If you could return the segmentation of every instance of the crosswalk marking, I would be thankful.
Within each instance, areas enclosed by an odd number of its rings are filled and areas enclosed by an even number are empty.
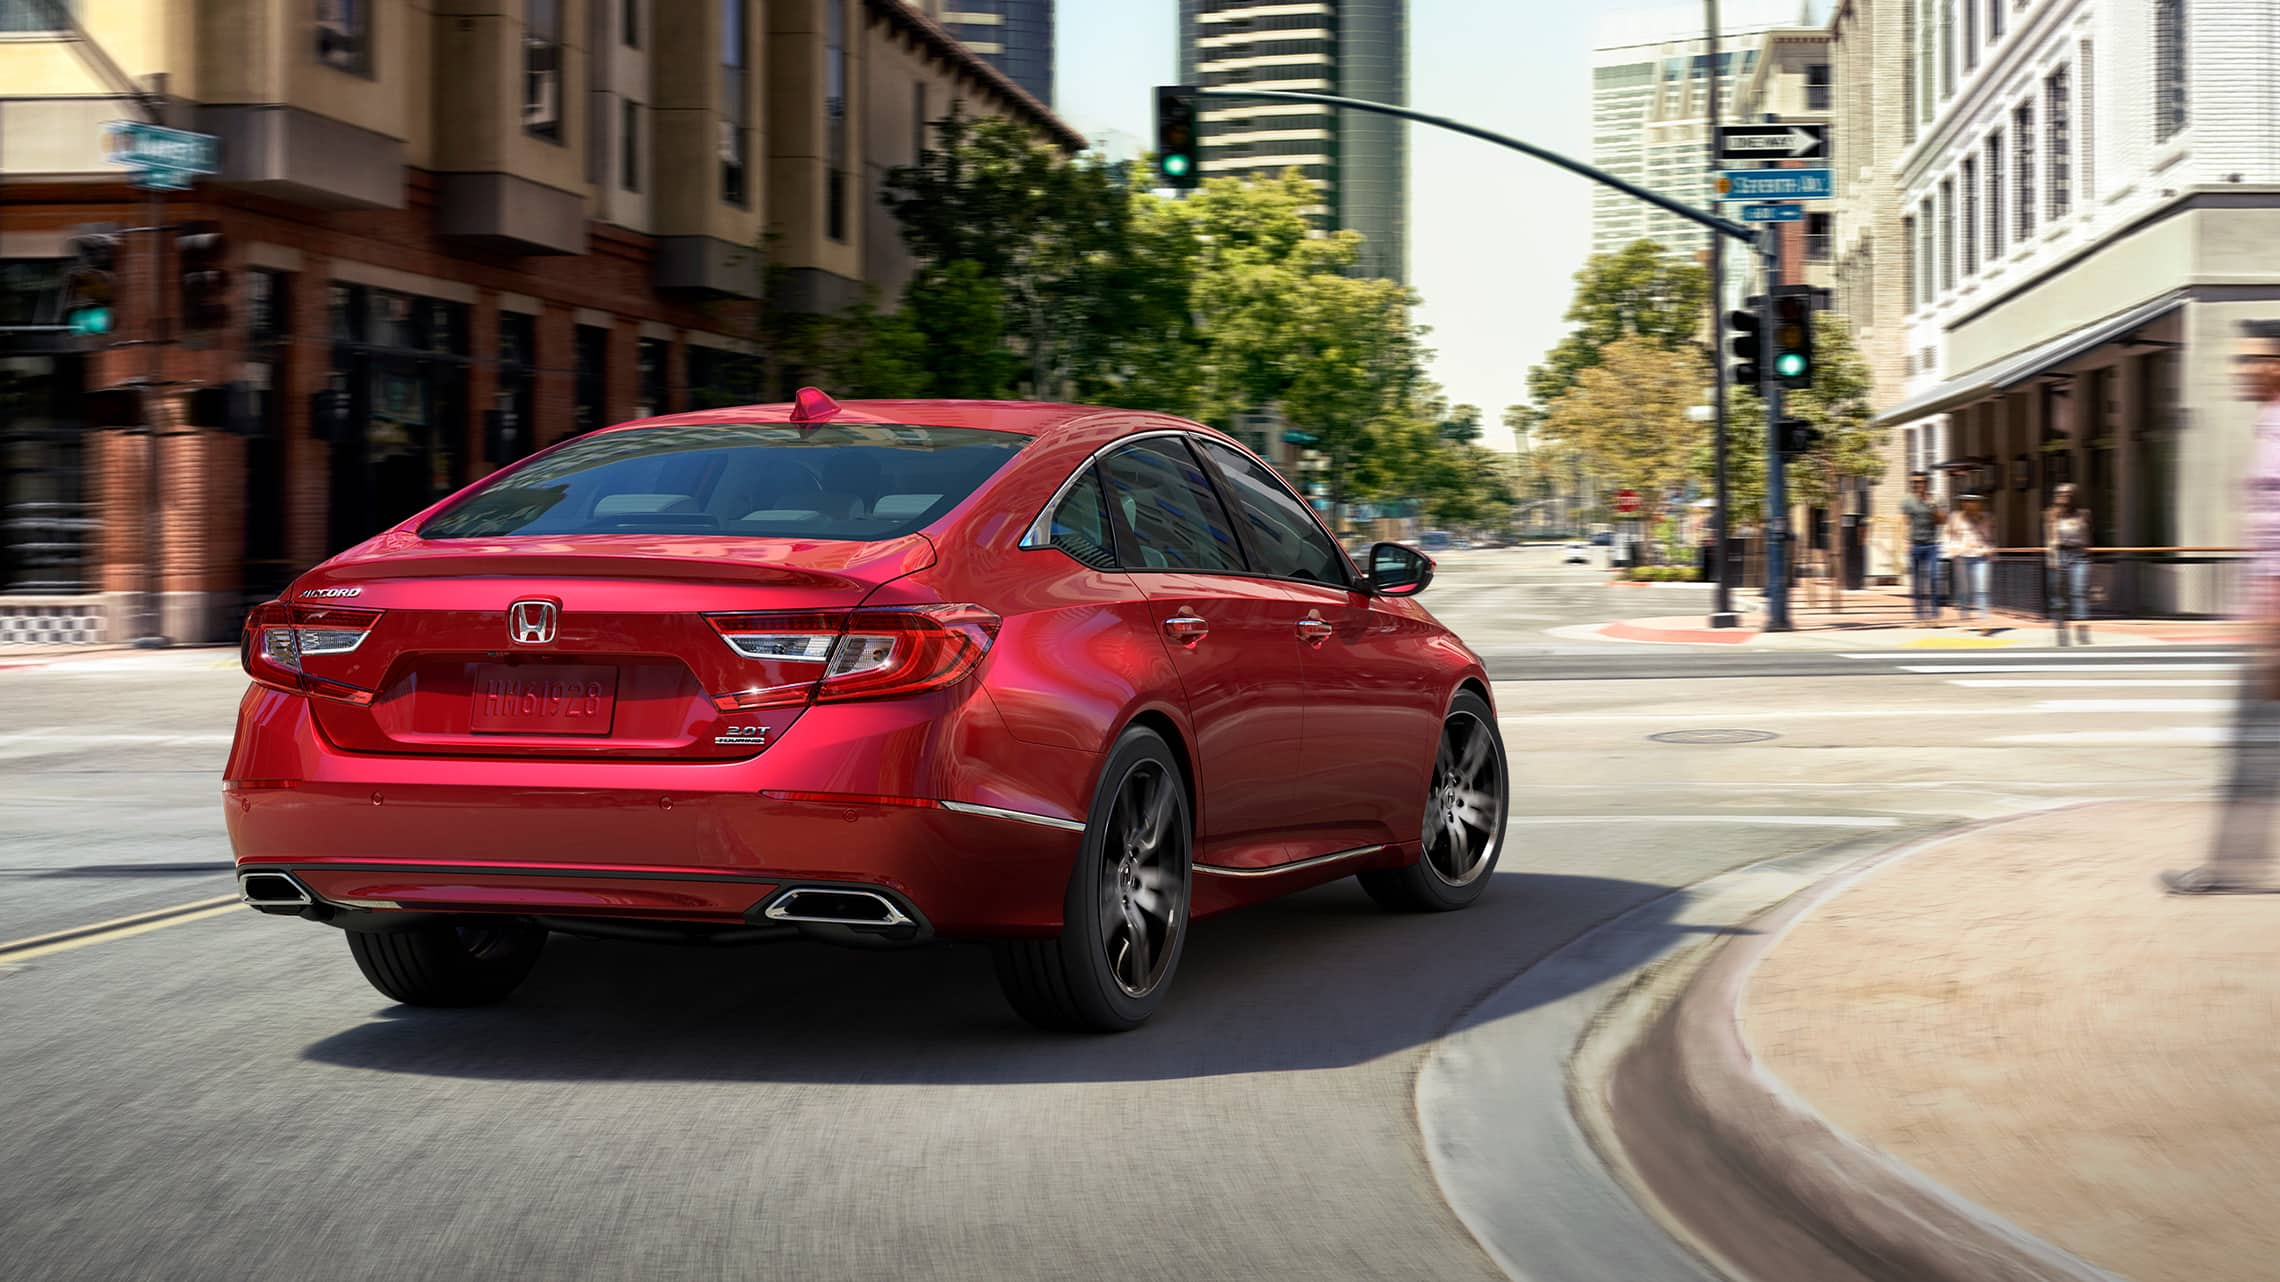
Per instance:
[[[2231,671],[2238,665],[2229,663],[2154,663],[2098,662],[2051,666],[2047,667],[2017,664],[1924,664],[1898,665],[1901,672],[1945,675],[2032,672],[2067,673],[2091,672],[2160,671]]]
[[[2004,660],[2007,667],[2049,661],[2087,661],[2117,658],[2115,650],[2084,649],[2080,650],[2051,650],[1974,654],[1973,661]],[[2126,657],[2134,659],[2239,659],[2239,651],[2188,650],[2130,651]],[[1890,651],[1877,652],[1843,652],[1839,657],[1855,660],[1888,661],[1902,656]]]
[[[2076,688],[2230,688],[2238,683],[2232,678],[2188,678],[2170,679],[2102,678],[2075,679],[2061,677],[2057,678],[1961,678],[1950,680],[1946,684],[1964,688],[1983,689]]]
[[[2065,699],[2040,701],[2034,705],[2036,711],[2077,713],[2086,712],[2212,712],[2228,710],[2235,706],[2233,701],[2221,699],[2154,698],[2150,699]]]

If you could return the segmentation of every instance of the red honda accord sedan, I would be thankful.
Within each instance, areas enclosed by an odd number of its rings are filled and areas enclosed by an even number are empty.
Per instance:
[[[1431,581],[1433,563],[1399,544],[1377,543],[1359,568],[1279,476],[1229,437],[1172,416],[1068,405],[955,401],[835,402],[810,388],[794,403],[684,414],[593,431],[539,452],[315,568],[247,619],[242,654],[249,676],[223,789],[242,897],[256,909],[340,926],[364,976],[397,1002],[457,1006],[501,999],[530,973],[549,934],[724,943],[801,934],[872,947],[946,938],[990,941],[1004,993],[1021,1016],[1052,1029],[1119,1030],[1140,1024],[1165,998],[1192,919],[1351,874],[1387,908],[1448,911],[1478,898],[1498,860],[1507,804],[1506,762],[1481,661],[1411,598]]]

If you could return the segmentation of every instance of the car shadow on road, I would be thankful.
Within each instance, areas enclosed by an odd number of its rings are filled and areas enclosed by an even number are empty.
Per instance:
[[[987,948],[969,944],[875,953],[802,942],[723,951],[554,937],[536,974],[507,1004],[462,1011],[385,1007],[370,1021],[318,1040],[303,1052],[310,1060],[367,1070],[476,1079],[982,1084],[1155,1080],[1342,1067],[1422,1045],[1442,1033],[1492,991],[1592,925],[1646,903],[1645,929],[1664,939],[1708,929],[1668,920],[1686,898],[1661,885],[1599,878],[1506,872],[1468,911],[1399,916],[1379,911],[1350,880],[1195,924],[1171,999],[1148,1026],[1121,1036],[1041,1034],[1015,1018],[999,996]],[[1547,1001],[1610,977],[1563,966],[1573,982]]]

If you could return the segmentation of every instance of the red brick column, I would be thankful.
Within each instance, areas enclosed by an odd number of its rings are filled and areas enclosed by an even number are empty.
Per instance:
[[[689,409],[689,392],[687,380],[686,339],[683,331],[676,330],[667,344],[665,358],[667,362],[666,381],[666,412],[678,413]]]
[[[470,412],[470,438],[465,455],[470,461],[468,473],[470,479],[478,478],[497,468],[500,461],[489,458],[489,444],[484,429],[487,415],[498,408],[499,371],[498,362],[500,353],[498,300],[495,291],[481,290],[470,312],[468,337],[471,360],[468,376],[467,393]]]
[[[310,414],[313,394],[327,387],[331,366],[329,258],[304,249],[301,270],[290,278],[288,289],[288,342],[281,382],[281,418],[284,494],[276,496],[251,496],[256,501],[284,502],[286,554],[298,569],[313,565],[327,556],[331,473],[330,445],[315,438]]]
[[[616,317],[610,330],[607,346],[607,369],[605,381],[605,424],[627,421],[635,416],[639,381],[638,345],[640,338],[638,322],[627,317]]]
[[[570,433],[574,406],[574,313],[561,305],[547,304],[535,323],[535,343],[538,365],[534,395],[536,423],[531,426],[533,448],[548,446]]]

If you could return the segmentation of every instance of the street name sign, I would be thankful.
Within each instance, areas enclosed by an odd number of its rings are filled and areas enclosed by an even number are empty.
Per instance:
[[[1827,154],[1827,124],[1775,124],[1723,125],[1718,128],[1718,159],[1722,162],[1762,160],[1824,160]]]
[[[1803,205],[1791,203],[1763,203],[1743,206],[1742,221],[1746,223],[1777,223],[1801,221],[1805,213]]]
[[[1722,172],[1716,182],[1717,199],[1721,201],[1789,201],[1805,199],[1829,199],[1833,197],[1833,171],[1825,168],[1730,170]]]
[[[139,186],[163,190],[188,190],[194,177],[219,173],[219,141],[216,136],[141,122],[120,120],[105,122],[106,161],[135,169],[133,180]]]

